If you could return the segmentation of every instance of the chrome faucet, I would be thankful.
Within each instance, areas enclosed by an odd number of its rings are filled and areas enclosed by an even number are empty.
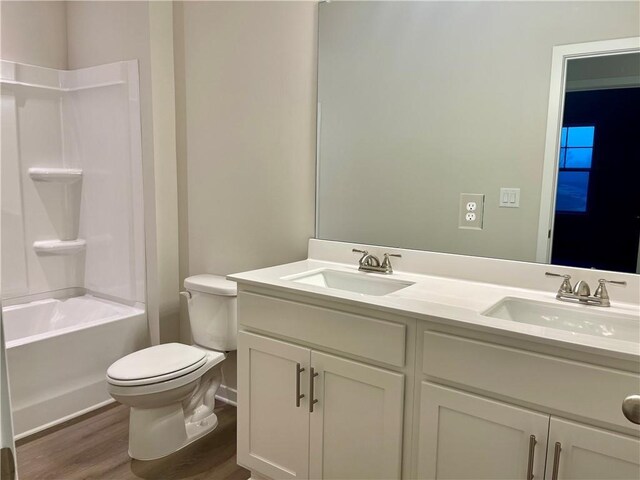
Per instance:
[[[591,296],[590,286],[585,281],[581,280],[576,283],[575,287],[572,287],[570,282],[571,276],[567,275],[558,274],[550,272],[545,272],[546,276],[560,277],[564,279],[556,295],[556,299],[564,301],[576,301],[585,304],[606,307],[610,307],[610,298],[606,286],[607,283],[624,286],[626,286],[626,281],[618,281],[602,279],[598,279],[598,286],[593,296]]]
[[[384,253],[384,257],[382,262],[380,262],[379,258],[365,250],[354,249],[353,252],[363,254],[359,261],[359,270],[361,271],[388,274],[393,273],[393,269],[391,264],[390,257],[401,257],[401,254],[396,254]]]

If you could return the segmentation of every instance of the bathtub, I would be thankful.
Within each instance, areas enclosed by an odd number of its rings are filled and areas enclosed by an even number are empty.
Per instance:
[[[150,345],[145,310],[87,295],[65,299],[46,299],[2,308],[13,415],[16,438],[21,438],[100,407],[112,401],[107,391],[105,376],[107,367],[116,360],[127,354]]]

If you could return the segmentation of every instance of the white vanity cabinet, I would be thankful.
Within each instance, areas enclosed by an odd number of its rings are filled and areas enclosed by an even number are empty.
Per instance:
[[[419,428],[418,479],[466,479],[473,480],[488,479],[543,479],[559,480],[568,479],[583,480],[640,479],[640,439],[568,421],[537,412],[422,381]]]
[[[419,424],[418,479],[469,479],[504,480],[526,479],[529,468],[536,478],[543,478],[544,472],[549,416],[427,382],[422,382]]]
[[[289,289],[239,283],[238,306],[238,463],[252,471],[252,478],[383,479],[507,479],[511,480],[640,479],[640,430],[622,415],[621,404],[625,397],[639,393],[640,378],[638,361],[574,349],[569,345],[505,335],[449,324],[446,317],[413,317],[401,311],[323,295],[305,295]]]
[[[308,392],[308,376],[297,375],[297,366],[308,366],[311,350],[283,342],[239,331],[238,340],[238,458],[239,463],[270,478],[308,478],[309,466],[309,415],[307,403],[296,404],[296,394],[298,382],[300,391]]]
[[[624,479],[637,480],[640,476],[640,443],[639,439],[561,419],[551,417],[547,453],[547,460],[546,479],[561,480],[573,479],[580,480],[617,480]],[[557,473],[554,477],[554,466],[557,466]]]
[[[239,395],[238,418],[238,463],[271,478],[393,479],[401,476],[404,375],[376,367],[252,333],[240,332],[238,347]]]
[[[317,400],[310,415],[310,478],[339,479],[388,479],[401,478],[404,375],[334,356],[311,351],[311,367],[317,376],[315,380],[315,388],[313,400]]]
[[[640,476],[640,431],[623,416],[621,409],[622,400],[640,388],[640,376],[635,373],[549,355],[430,330],[429,324],[424,324],[421,346],[422,374],[420,379],[419,424],[416,453],[417,477],[421,479],[540,479],[555,480],[618,479],[637,480]],[[562,419],[562,415],[610,426],[611,430],[589,426],[581,422]],[[469,393],[466,389],[483,393]],[[631,434],[620,434],[612,429]]]

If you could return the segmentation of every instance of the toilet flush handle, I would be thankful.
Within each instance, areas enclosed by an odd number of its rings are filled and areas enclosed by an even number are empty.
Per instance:
[[[189,301],[192,297],[192,295],[190,291],[183,291],[179,292],[179,294],[185,296]]]

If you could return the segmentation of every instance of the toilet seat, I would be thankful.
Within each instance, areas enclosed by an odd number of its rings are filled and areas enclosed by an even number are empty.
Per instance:
[[[204,364],[188,373],[181,371],[182,375],[168,379],[136,385],[132,382],[120,381],[112,379],[107,375],[107,386],[110,394],[124,396],[152,395],[177,389],[196,381],[200,378],[210,369],[221,363],[226,357],[222,352],[205,351],[205,355]]]
[[[150,347],[133,353],[122,358],[110,366],[107,372],[108,384],[120,386],[129,387],[149,385],[164,382],[182,377],[199,369],[207,363],[208,357],[207,352],[195,347],[177,343],[170,343]]]

